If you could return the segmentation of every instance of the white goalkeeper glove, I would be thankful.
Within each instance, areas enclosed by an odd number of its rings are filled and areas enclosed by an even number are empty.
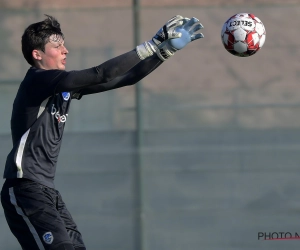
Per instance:
[[[160,53],[158,46],[162,45],[163,43],[169,39],[180,38],[182,33],[175,31],[175,29],[183,24],[185,19],[181,16],[180,15],[176,15],[176,16],[170,19],[156,34],[150,41],[147,41],[142,44],[137,46],[136,49],[138,55],[141,60],[153,55],[155,53],[157,53],[160,58],[163,57]]]
[[[178,15],[177,16],[168,21],[151,40],[142,44],[137,47],[137,53],[141,60],[153,55],[155,52],[161,60],[164,61],[173,56],[176,51],[181,49],[185,47],[189,43],[193,41],[204,37],[203,33],[196,33],[200,30],[204,28],[197,18],[194,17],[190,19],[182,17]]]
[[[165,60],[174,55],[175,52],[183,48],[189,43],[193,41],[204,37],[205,36],[201,33],[196,33],[200,30],[204,28],[197,18],[194,17],[190,19],[189,18],[185,18],[184,23],[182,26],[176,27],[176,31],[182,34],[179,38],[171,39],[170,39],[166,41],[158,47],[161,55],[163,55],[163,57],[159,57],[163,60]]]

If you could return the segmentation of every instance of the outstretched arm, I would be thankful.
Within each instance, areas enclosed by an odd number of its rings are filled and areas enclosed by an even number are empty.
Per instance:
[[[172,56],[178,50],[182,49],[189,43],[193,41],[204,37],[202,33],[197,32],[203,28],[202,24],[200,24],[198,19],[193,17],[192,19],[184,18],[181,26],[176,26],[176,29],[180,35],[180,37],[167,40],[159,44],[157,48],[158,49],[158,53],[142,61],[130,70],[125,74],[121,76],[117,77],[113,80],[106,83],[100,84],[79,90],[76,93],[73,97],[79,99],[84,95],[107,91],[129,85],[133,85],[146,76],[162,64],[162,62]],[[156,38],[155,36],[152,40],[144,43],[146,48],[148,42],[151,45]]]
[[[152,39],[139,45],[135,49],[124,54],[109,60],[98,66],[83,70],[69,72],[60,70],[45,70],[39,69],[35,72],[32,87],[28,90],[34,97],[38,94],[39,98],[43,100],[55,93],[66,92],[72,92],[80,97],[84,95],[106,91],[128,85],[134,84],[157,68],[162,62],[173,56],[176,51],[181,49],[191,42],[203,37],[203,33],[198,33],[203,27],[197,18],[187,18],[177,15],[168,21],[156,34]]]
[[[67,91],[72,91],[77,89],[108,82],[118,76],[122,75],[141,61],[137,54],[135,50],[130,51],[124,54],[109,60],[98,66],[91,68],[83,70],[66,72],[64,76],[60,81],[57,86],[56,91],[57,93]]]
[[[111,81],[105,83],[92,86],[82,89],[76,92],[74,95],[75,98],[80,99],[83,95],[87,95],[106,91],[118,88],[125,86],[132,85],[136,83],[149,74],[158,67],[162,64],[162,61],[155,55],[152,56],[147,58],[132,68],[127,72],[124,75],[117,77]]]
[[[158,47],[165,42],[170,39],[179,38],[182,34],[174,30],[179,26],[183,24],[184,18],[178,15],[168,21],[156,34],[151,40],[140,45],[136,47],[136,49],[114,58],[107,61],[100,65],[99,66],[84,70],[67,72],[60,78],[59,83],[56,88],[56,92],[72,91],[77,89],[105,83],[111,81],[115,78],[123,75],[130,69],[143,60],[151,56],[156,53],[161,60],[165,60],[161,55],[160,51]]]

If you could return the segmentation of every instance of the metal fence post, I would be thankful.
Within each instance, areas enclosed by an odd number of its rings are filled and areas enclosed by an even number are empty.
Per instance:
[[[133,191],[135,192],[135,208],[136,208],[134,216],[135,220],[135,250],[146,250],[144,244],[144,226],[145,218],[143,204],[143,197],[144,193],[143,186],[143,173],[142,156],[143,134],[142,101],[142,87],[141,81],[135,85],[135,95],[136,127],[136,146],[135,156],[134,181],[134,187]],[[140,42],[140,5],[139,0],[133,0],[133,26],[134,42],[134,46],[137,46]]]

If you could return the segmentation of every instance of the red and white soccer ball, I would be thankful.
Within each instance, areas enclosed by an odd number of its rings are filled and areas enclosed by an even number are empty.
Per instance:
[[[221,34],[222,41],[224,46],[227,51],[236,56],[243,57],[247,57],[253,55],[263,47],[266,37],[266,31],[264,26],[260,19],[254,15],[249,13],[240,13],[233,16],[226,21],[223,26]]]

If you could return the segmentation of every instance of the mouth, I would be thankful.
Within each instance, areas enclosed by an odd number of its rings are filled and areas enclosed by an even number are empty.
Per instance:
[[[64,66],[66,63],[66,58],[65,58],[61,61]]]

